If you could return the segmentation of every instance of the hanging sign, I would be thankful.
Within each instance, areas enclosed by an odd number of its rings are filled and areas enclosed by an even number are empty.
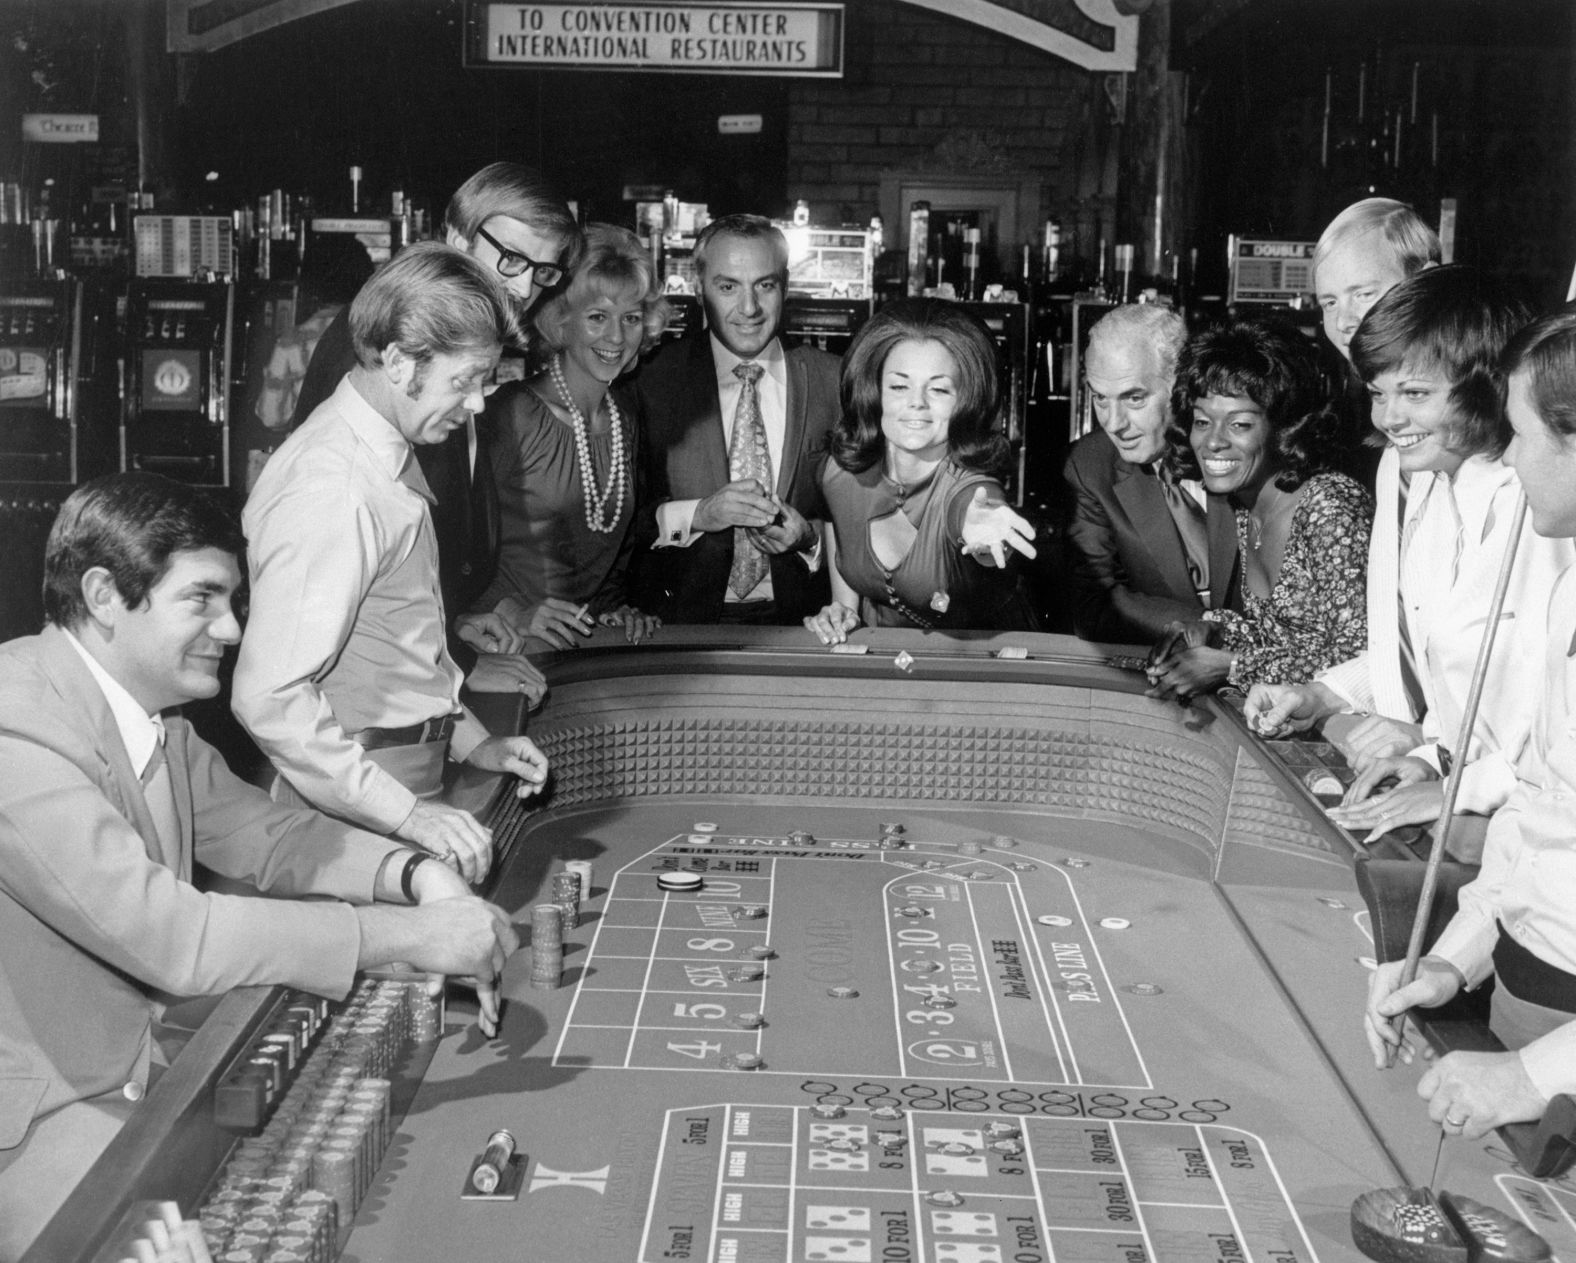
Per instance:
[[[59,114],[27,113],[22,116],[22,140],[38,143],[91,143],[100,140],[99,116],[95,114]]]
[[[843,57],[843,3],[768,4],[737,2],[686,4],[610,3],[495,3],[488,0],[469,0],[465,61],[467,66],[631,70],[783,76],[841,77]]]

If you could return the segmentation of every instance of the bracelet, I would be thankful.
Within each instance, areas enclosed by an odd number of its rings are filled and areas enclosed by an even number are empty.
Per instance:
[[[425,851],[412,850],[402,869],[399,883],[401,892],[408,902],[414,904],[416,900],[412,885],[412,879],[415,871],[422,863],[434,858]]]

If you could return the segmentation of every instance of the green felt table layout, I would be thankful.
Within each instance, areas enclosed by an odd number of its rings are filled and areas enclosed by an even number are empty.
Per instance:
[[[1427,1183],[1439,1135],[1414,1092],[1419,1068],[1376,1072],[1360,1032],[1372,948],[1349,839],[1328,821],[1300,778],[1213,700],[1183,708],[1143,697],[1142,677],[1110,665],[1100,649],[1060,638],[861,633],[862,651],[829,653],[795,629],[725,633],[665,628],[655,644],[634,649],[601,632],[587,648],[546,658],[550,698],[525,726],[554,764],[542,800],[495,816],[503,855],[486,893],[509,912],[526,943],[505,969],[500,1035],[483,1040],[462,993],[394,1094],[402,1116],[343,1248],[347,1261],[528,1260],[538,1263],[1305,1263],[1359,1258],[1348,1227],[1352,1200],[1374,1189]],[[116,1150],[124,1198],[166,1196],[194,1202],[209,1177],[191,1153],[222,1156],[231,1140],[204,1132],[201,1069],[179,1063],[148,1101],[175,1121]],[[1516,1214],[1576,1263],[1576,1183],[1531,1180],[1494,1138],[1447,1143],[1437,1186]],[[564,938],[561,985],[532,986],[532,913],[568,860],[592,864],[592,891]],[[471,1167],[500,1127],[513,1133],[517,1153],[496,1197],[467,1196]],[[453,801],[496,808],[495,786],[461,780]],[[697,873],[699,889],[663,889],[659,876]]]

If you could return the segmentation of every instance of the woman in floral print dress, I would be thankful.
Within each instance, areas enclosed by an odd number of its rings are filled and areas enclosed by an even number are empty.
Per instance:
[[[1173,428],[1171,458],[1180,477],[1201,477],[1209,492],[1227,495],[1235,508],[1240,558],[1241,610],[1209,610],[1199,621],[1173,624],[1150,654],[1151,695],[1187,697],[1227,684],[1244,689],[1253,684],[1305,679],[1366,645],[1366,565],[1373,501],[1361,484],[1333,470],[1337,429],[1326,380],[1310,342],[1294,328],[1267,321],[1243,321],[1202,332],[1189,342],[1178,368],[1179,426]]]

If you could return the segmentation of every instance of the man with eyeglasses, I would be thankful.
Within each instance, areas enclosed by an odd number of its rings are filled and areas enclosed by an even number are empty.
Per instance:
[[[580,253],[580,233],[564,201],[537,172],[518,163],[496,162],[475,173],[453,194],[445,214],[445,240],[494,270],[515,305],[522,329],[527,328],[524,316],[545,291],[559,284]],[[500,539],[498,504],[487,448],[486,421],[473,418],[442,443],[417,448],[417,458],[435,501],[431,512],[439,546],[439,569],[445,611],[458,612],[470,609],[492,582]],[[524,692],[534,704],[546,687],[542,676],[518,651],[521,641],[493,616],[458,614],[450,620],[448,642],[451,655],[467,674],[466,685],[474,691]],[[292,421],[292,429],[301,425],[356,365],[346,309],[325,331],[307,368]]]
[[[519,334],[512,305],[493,271],[476,258],[434,241],[411,246],[374,275],[349,306],[357,364],[310,419],[284,442],[266,466],[243,513],[252,606],[234,676],[234,712],[278,770],[272,796],[288,805],[307,805],[373,832],[397,836],[451,863],[473,885],[486,875],[492,858],[490,833],[468,813],[438,801],[446,759],[520,777],[519,793],[534,793],[545,780],[546,760],[525,736],[493,737],[459,699],[461,675],[447,651],[428,486],[412,451],[442,443],[480,409],[503,346]]]

